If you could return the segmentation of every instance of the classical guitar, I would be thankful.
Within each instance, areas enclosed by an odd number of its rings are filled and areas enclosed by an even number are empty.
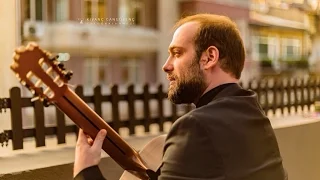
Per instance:
[[[165,137],[163,136],[157,137],[143,148],[139,153],[121,138],[117,132],[115,131],[79,97],[68,87],[67,83],[70,79],[72,75],[72,71],[67,71],[61,63],[57,61],[57,57],[46,51],[40,49],[36,43],[29,43],[26,47],[22,46],[16,49],[14,55],[14,61],[11,68],[15,73],[21,84],[28,88],[34,95],[46,105],[53,104],[66,114],[76,125],[84,130],[91,138],[95,138],[100,129],[106,129],[108,132],[103,144],[103,150],[116,162],[122,167],[125,171],[121,178],[122,179],[150,179],[161,165],[162,151]]]

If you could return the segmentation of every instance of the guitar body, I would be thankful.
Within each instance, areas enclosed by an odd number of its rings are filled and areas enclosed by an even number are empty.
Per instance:
[[[139,151],[139,154],[142,160],[147,167],[154,172],[158,172],[157,171],[160,167],[162,163],[163,150],[165,142],[166,135],[162,135],[153,139],[147,144],[143,147],[141,151]],[[128,171],[124,171],[124,172],[120,178],[120,180],[137,180],[140,178],[138,178],[129,172]]]
[[[120,137],[118,133],[114,130],[74,92],[68,87],[68,83],[73,73],[65,69],[63,64],[57,60],[57,56],[53,56],[50,53],[39,48],[37,44],[33,43],[29,43],[26,47],[22,46],[16,49],[14,55],[14,61],[10,68],[15,73],[21,84],[28,88],[34,95],[36,100],[39,100],[43,102],[45,106],[52,104],[59,108],[63,112],[80,128],[93,139],[101,129],[105,129],[108,132],[101,148],[116,162],[126,171],[123,175],[121,179],[142,179],[144,180],[151,179],[161,164],[162,154],[165,136],[161,136],[156,138],[145,146],[139,153]]]

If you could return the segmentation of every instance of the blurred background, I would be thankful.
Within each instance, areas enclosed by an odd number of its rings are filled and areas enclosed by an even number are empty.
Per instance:
[[[245,86],[254,79],[262,79],[272,77],[308,78],[312,76],[318,76],[320,72],[320,0],[315,0],[0,0],[0,98],[10,97],[9,90],[13,87],[21,87],[16,78],[9,68],[12,62],[13,49],[21,45],[25,45],[31,41],[37,42],[41,48],[59,55],[59,60],[65,64],[66,68],[73,71],[74,75],[69,84],[76,86],[83,86],[85,95],[92,95],[95,87],[99,85],[103,94],[111,94],[111,85],[117,85],[121,94],[126,92],[128,86],[133,84],[136,92],[143,92],[145,83],[149,85],[151,92],[156,92],[160,83],[165,92],[168,85],[165,74],[161,69],[168,56],[168,47],[173,33],[172,28],[176,21],[185,16],[200,13],[210,13],[228,16],[237,24],[244,42],[246,50],[246,59],[241,81]],[[34,127],[34,111],[32,107],[22,109],[23,127]],[[2,113],[0,117],[0,132],[11,128],[10,113]],[[57,120],[51,117],[54,113],[53,107],[45,112],[46,125],[54,125]],[[110,104],[103,106],[102,118],[111,121],[112,117]],[[130,119],[126,104],[120,106],[120,115],[125,119]],[[157,101],[151,102],[149,113],[157,115],[158,111]],[[138,103],[137,116],[145,116],[143,103]],[[171,110],[165,108],[171,106],[169,102],[165,100],[164,115],[169,114]],[[21,88],[22,96],[32,96],[27,89]],[[292,166],[289,172],[294,172],[301,167]],[[309,101],[313,103],[316,98],[316,92]],[[0,152],[11,154],[11,150],[5,151],[0,148]],[[310,176],[308,180],[320,178],[319,176]],[[282,141],[287,142],[287,138],[277,137]],[[309,157],[320,160],[320,155]],[[301,140],[305,141],[299,133],[295,133]],[[290,146],[280,145],[285,149]],[[71,145],[73,148],[74,142],[73,138]],[[297,174],[296,177],[304,177]],[[280,134],[284,132],[276,132]],[[69,162],[73,160],[69,158]]]
[[[237,23],[246,46],[247,54],[246,64],[242,79],[246,81],[253,77],[298,72],[302,74],[317,73],[319,69],[320,53],[319,17],[320,9],[318,0],[214,0],[198,1],[186,0],[182,1],[176,0],[27,0],[11,1],[1,0],[1,39],[6,41],[1,46],[8,46],[9,41],[15,46],[32,41],[38,42],[42,48],[55,53],[69,53],[71,58],[66,62],[66,66],[73,70],[75,75],[70,83],[76,85],[80,84],[86,87],[115,84],[123,85],[151,83],[149,84],[167,83],[161,68],[167,57],[167,47],[170,42],[172,33],[171,28],[180,17],[197,13],[211,13],[225,15],[229,17]],[[11,58],[0,58],[5,68],[11,62]],[[1,54],[12,54],[8,49],[3,49]],[[5,86],[10,87],[12,82],[7,81]]]

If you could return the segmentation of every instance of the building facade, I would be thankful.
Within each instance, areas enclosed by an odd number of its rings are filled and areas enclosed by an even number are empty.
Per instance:
[[[277,0],[270,1],[266,0],[217,0],[213,1],[201,0],[190,0],[180,2],[180,11],[181,15],[185,15],[199,13],[210,13],[224,15],[228,16],[236,22],[238,26],[245,44],[247,57],[243,74],[243,79],[246,80],[268,73],[278,73],[302,67],[308,71],[308,63],[311,67],[312,62],[318,62],[320,59],[316,54],[317,41],[315,37],[319,28],[318,22],[320,2],[317,0]]]
[[[41,47],[55,53],[69,53],[71,58],[66,62],[66,66],[74,71],[74,76],[70,83],[77,85],[79,84],[91,87],[100,84],[100,85],[119,84],[125,85],[133,83],[151,83],[157,80],[156,68],[158,48],[157,5],[157,0],[48,0],[20,0],[21,34],[21,43],[25,44],[29,41],[37,41]]]
[[[252,77],[257,77],[267,69],[277,73],[291,68],[292,63],[304,66],[318,62],[317,49],[318,40],[317,35],[319,29],[315,12],[319,9],[319,1],[313,0],[276,0],[272,1],[262,0],[133,0],[20,0],[21,44],[30,41],[36,41],[45,49],[58,53],[68,52],[72,58],[65,64],[74,71],[75,75],[71,82],[76,85],[81,84],[88,87],[114,84],[126,85],[130,84],[159,83],[166,84],[165,76],[161,68],[167,57],[167,48],[171,40],[172,35],[171,28],[180,17],[197,13],[210,13],[228,16],[238,24],[246,49],[247,57],[242,77],[245,82]]]

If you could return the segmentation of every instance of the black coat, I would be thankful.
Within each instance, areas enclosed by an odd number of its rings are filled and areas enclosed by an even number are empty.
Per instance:
[[[268,118],[265,115],[258,102],[256,94],[252,91],[244,90],[237,84],[233,84],[228,86],[216,94],[208,104],[195,109],[178,119],[173,125],[167,137],[164,149],[163,163],[160,169],[160,175],[157,179],[164,180],[283,180],[287,179],[285,171],[282,164],[282,160],[275,135]],[[84,178],[82,174],[87,173],[90,177],[90,168],[78,174],[84,179],[91,179],[89,178]]]

